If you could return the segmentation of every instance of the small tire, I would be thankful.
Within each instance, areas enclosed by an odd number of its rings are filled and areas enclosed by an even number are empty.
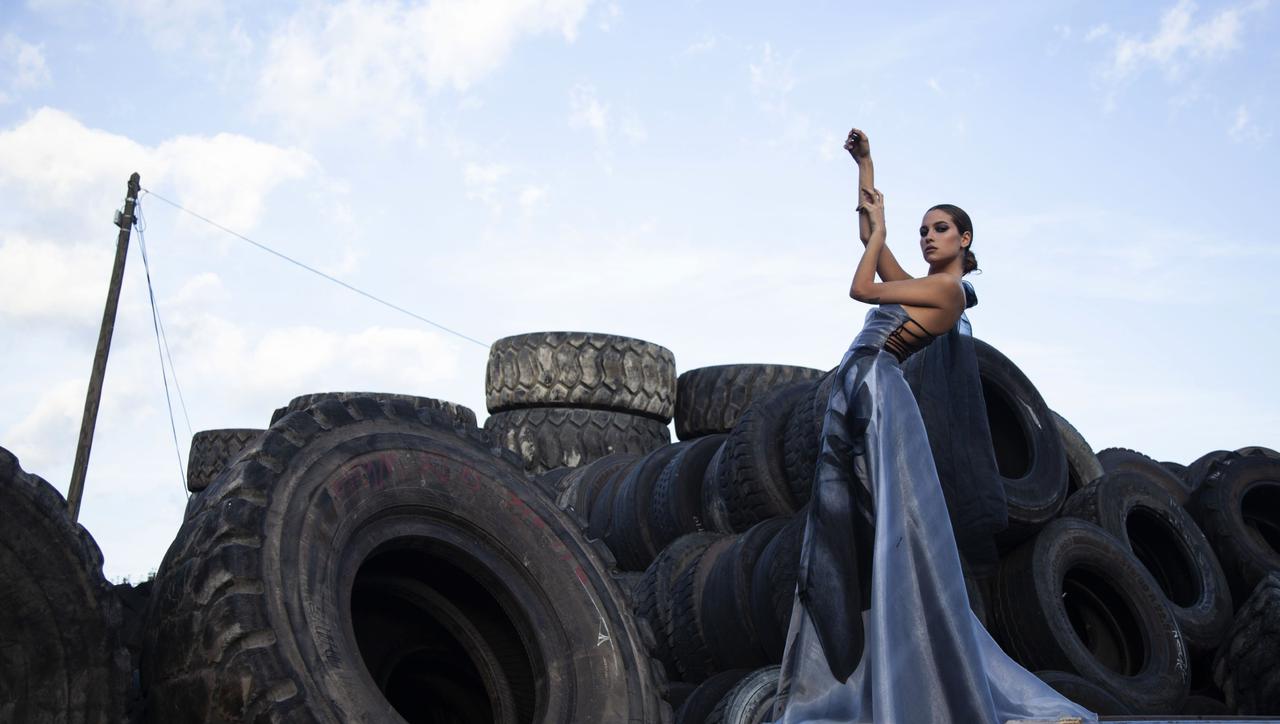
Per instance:
[[[753,402],[785,386],[822,377],[824,371],[805,367],[765,364],[736,364],[704,367],[684,371],[677,380],[677,389],[675,419],[677,437],[683,441],[704,435],[730,432],[740,417]]]
[[[1006,495],[1008,514],[1008,528],[996,538],[1003,547],[1008,548],[1027,538],[1056,516],[1066,496],[1068,481],[1067,461],[1058,427],[1040,393],[1022,371],[1010,360],[992,345],[975,338],[973,342],[999,476]]]
[[[735,532],[742,532],[761,521],[794,513],[804,502],[794,500],[787,479],[782,446],[784,426],[791,411],[807,391],[804,383],[784,388],[763,399],[757,399],[744,413],[726,439],[720,455],[716,481],[720,496],[725,502],[730,525]]]
[[[416,409],[430,409],[441,413],[458,425],[469,427],[477,427],[477,417],[471,409],[460,404],[434,398],[394,393],[358,391],[335,391],[327,392],[308,393],[294,397],[285,406],[275,410],[270,420],[271,426],[289,413],[304,410],[319,402],[326,400],[334,400],[340,402],[357,398],[371,398],[381,401],[396,401],[407,404]]]
[[[741,679],[721,700],[706,720],[706,724],[761,724],[774,721],[774,706],[780,678],[780,666],[776,665],[756,670]]]
[[[250,442],[265,430],[259,429],[215,429],[196,432],[192,437],[189,452],[187,471],[187,490],[193,493],[203,491],[221,472],[227,468]]]
[[[1182,479],[1170,471],[1157,461],[1142,453],[1126,448],[1111,447],[1100,451],[1096,454],[1106,473],[1123,472],[1143,476],[1167,492],[1179,506],[1185,504],[1191,492]]]
[[[1262,456],[1241,456],[1233,454],[1214,462],[1188,507],[1215,551],[1230,584],[1233,597],[1238,601],[1248,596],[1260,580],[1270,572],[1280,570],[1280,460]]]
[[[1280,716],[1280,572],[1273,572],[1261,580],[1241,606],[1215,657],[1213,668],[1214,680],[1224,694],[1227,705],[1242,714]]]
[[[1061,671],[1038,671],[1034,674],[1060,694],[1091,711],[1102,716],[1131,716],[1134,712],[1106,690],[1094,683],[1078,675]]]
[[[701,512],[702,488],[708,467],[722,445],[726,435],[718,434],[700,437],[690,442],[669,461],[654,487],[649,518],[655,546],[661,549],[682,535],[708,529]]]
[[[1191,655],[1214,650],[1230,624],[1233,610],[1231,592],[1224,572],[1207,540],[1191,516],[1166,491],[1147,476],[1132,472],[1122,471],[1105,474],[1069,498],[1063,509],[1062,516],[1080,518],[1097,524],[1110,533],[1135,555],[1155,580],[1164,594]]]
[[[1072,424],[1055,411],[1050,410],[1051,414],[1056,425],[1066,454],[1068,469],[1068,495],[1084,487],[1104,473],[1103,467],[1097,456],[1086,440]]]
[[[491,414],[485,421],[484,428],[499,446],[516,453],[522,458],[526,472],[537,474],[559,467],[577,467],[614,453],[622,452],[643,455],[670,443],[670,431],[666,425],[654,419],[626,413],[598,410],[545,407],[513,410]]]
[[[675,724],[706,724],[707,719],[727,693],[740,681],[751,672],[746,669],[735,669],[715,674],[698,685],[688,696],[675,715]]]
[[[491,344],[485,379],[486,405],[490,413],[535,407],[563,407],[606,410],[644,416],[667,424],[674,413],[676,392],[675,364],[672,352],[665,347],[639,339],[602,333],[557,331],[526,333],[500,339]]]
[[[1131,709],[1146,713],[1176,712],[1189,690],[1188,656],[1172,612],[1158,586],[1133,555],[1101,527],[1083,520],[1063,517],[1046,525],[1035,538],[1007,555],[1001,563],[992,597],[993,634],[1011,657],[1030,670],[1059,670],[1078,674],[1102,687]]]

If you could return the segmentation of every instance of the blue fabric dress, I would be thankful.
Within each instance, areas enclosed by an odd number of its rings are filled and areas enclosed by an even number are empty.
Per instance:
[[[873,308],[839,366],[825,417],[821,449],[803,542],[798,581],[775,713],[784,724],[800,722],[1004,722],[1010,719],[1057,719],[1068,716],[1096,722],[1097,715],[1066,699],[1007,656],[971,611],[951,523],[924,424],[898,358],[884,347],[887,339],[906,324],[916,324],[899,304],[886,304]],[[968,318],[963,316],[954,332],[969,335]]]

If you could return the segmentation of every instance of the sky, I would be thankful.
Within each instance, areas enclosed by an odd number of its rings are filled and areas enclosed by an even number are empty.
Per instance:
[[[995,2],[963,8],[951,3],[614,2],[606,0],[358,0],[267,4],[205,0],[0,0],[0,363],[0,444],[66,494],[117,234],[112,222],[131,172],[141,173],[143,230],[130,249],[80,519],[102,548],[108,578],[140,580],[156,568],[180,524],[186,496],[181,477],[192,430],[266,426],[273,410],[302,392],[369,389],[442,398],[471,406],[483,421],[486,343],[506,335],[543,330],[583,330],[636,336],[671,348],[679,371],[712,364],[766,362],[830,368],[838,361],[868,309],[846,295],[858,257],[855,165],[840,146],[851,126],[867,131],[886,203],[889,246],[912,274],[925,273],[915,230],[929,205],[960,204],[974,218],[979,306],[968,311],[975,335],[1002,350],[1095,449],[1120,445],[1184,465],[1209,450],[1280,444],[1275,235],[1280,104],[1280,6],[1272,2]],[[160,197],[462,335],[453,334],[352,293],[167,205]],[[183,405],[174,397],[175,447],[141,254],[142,239]]]

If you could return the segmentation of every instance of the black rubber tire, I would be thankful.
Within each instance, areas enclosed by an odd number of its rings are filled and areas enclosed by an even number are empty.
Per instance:
[[[1153,458],[1137,451],[1125,448],[1112,447],[1101,450],[1097,454],[1105,473],[1127,472],[1145,477],[1171,495],[1179,506],[1185,504],[1191,491],[1181,478],[1174,474]]]
[[[145,700],[138,685],[145,624],[145,613],[150,597],[152,582],[148,580],[135,585],[125,582],[113,585],[112,595],[119,601],[121,613],[120,642],[127,649],[129,660],[129,673],[128,700],[126,704],[125,721],[132,723],[141,722],[145,712]]]
[[[826,373],[822,370],[795,366],[764,364],[735,364],[697,368],[683,372],[677,380],[677,389],[675,419],[677,437],[684,441],[704,435],[729,432],[752,403],[778,389],[800,382],[817,379]]]
[[[1060,694],[1095,713],[1104,716],[1126,716],[1136,713],[1103,688],[1092,682],[1076,674],[1060,671],[1038,671],[1034,674]]]
[[[1268,457],[1274,459],[1280,459],[1280,451],[1263,446],[1245,446],[1247,447],[1238,448],[1235,452],[1240,455],[1245,456],[1259,456]]]
[[[821,435],[825,422],[825,417],[832,390],[836,379],[837,368],[833,368],[824,374],[818,381],[818,385],[815,391],[815,398],[813,410],[815,434],[821,439]]]
[[[650,523],[650,512],[655,484],[669,463],[683,448],[691,443],[681,442],[668,445],[647,454],[630,467],[627,475],[620,480],[618,491],[614,498],[614,508],[611,525],[604,538],[613,553],[620,569],[626,571],[643,571],[653,560],[661,549],[652,533]]]
[[[520,473],[518,460],[493,450],[479,430],[457,427],[452,419],[404,403],[359,399],[323,401],[302,413],[287,415],[258,439],[204,495],[205,505],[181,529],[160,566],[149,607],[143,670],[151,722],[228,721],[383,722],[397,720],[391,698],[402,706],[456,704],[459,713],[509,690],[519,719],[528,720],[535,708],[545,721],[663,721],[670,713],[660,694],[664,681],[650,660],[644,635],[610,574],[612,561]]]
[[[1001,547],[1008,548],[1025,539],[1056,516],[1066,496],[1068,481],[1068,467],[1060,433],[1042,396],[1022,371],[993,346],[978,339],[973,339],[996,462],[1008,505],[1008,528],[997,537]]]
[[[1105,474],[1069,498],[1062,511],[1063,516],[1076,517],[1098,524],[1135,555],[1163,592],[1185,641],[1190,655],[1214,650],[1231,622],[1233,608],[1231,595],[1225,574],[1206,538],[1190,515],[1162,488],[1145,475],[1126,471]]]
[[[720,701],[706,720],[706,724],[767,724],[774,721],[774,705],[780,677],[780,666],[774,665],[755,670],[739,681]]]
[[[523,460],[526,471],[536,474],[559,467],[577,467],[610,454],[621,452],[643,455],[670,443],[670,431],[666,425],[654,419],[626,413],[597,410],[546,407],[514,410],[492,414],[486,419],[484,427],[496,444],[519,455]]]
[[[700,505],[702,522],[706,529],[723,533],[733,533],[734,531],[730,521],[727,504],[721,493],[719,482],[721,465],[725,456],[726,446],[722,443],[711,457],[706,470],[702,484]]]
[[[1227,705],[1241,714],[1280,716],[1280,573],[1274,572],[1261,580],[1242,605],[1214,660],[1214,679],[1224,694]]]
[[[491,345],[485,379],[486,407],[492,413],[534,407],[564,407],[607,410],[645,416],[667,424],[674,413],[676,394],[676,368],[672,352],[666,348],[643,340],[602,333],[554,331],[522,334],[499,339]]]
[[[810,498],[821,442],[821,426],[813,423],[819,415],[814,409],[820,405],[824,410],[828,400],[824,398],[819,401],[819,390],[823,380],[815,380],[805,384],[804,391],[788,415],[784,428],[782,445],[784,470],[790,496],[796,504],[801,505]]]
[[[675,724],[704,724],[722,698],[740,681],[751,672],[746,669],[735,669],[715,674],[698,685],[677,711],[675,717]]]
[[[1054,410],[1050,413],[1057,427],[1067,460],[1068,472],[1068,496],[1104,474],[1103,466],[1086,440],[1072,424]]]
[[[0,718],[13,722],[52,724],[56,722],[117,724],[125,714],[130,658],[120,639],[121,606],[102,574],[102,553],[86,530],[70,519],[63,496],[42,478],[24,471],[13,454],[0,447],[0,613]]]
[[[655,634],[654,657],[664,664],[669,679],[675,680],[680,677],[672,655],[671,641],[675,628],[672,616],[672,600],[676,579],[702,551],[723,536],[713,533],[693,533],[679,538],[664,548],[645,571],[635,588],[635,613],[646,620]]]
[[[680,680],[689,683],[699,683],[717,670],[706,640],[701,603],[708,577],[717,560],[729,550],[735,540],[731,535],[716,540],[699,552],[677,576],[672,595],[672,624],[670,641],[673,660]]]
[[[555,499],[557,507],[574,517],[581,527],[586,527],[589,523],[589,518],[593,503],[601,488],[620,468],[632,465],[640,456],[629,453],[616,453],[593,461],[583,466],[573,469],[560,483],[560,490]]]
[[[757,667],[767,665],[770,661],[755,627],[751,609],[752,576],[761,552],[787,523],[786,519],[772,519],[757,524],[746,532],[739,535],[730,549],[716,561],[709,574],[700,604],[705,641],[718,671],[738,667]]]
[[[1239,602],[1249,595],[1260,580],[1270,572],[1280,570],[1280,460],[1262,456],[1244,456],[1232,455],[1214,462],[1188,507],[1216,554],[1229,582],[1234,599]]]
[[[1168,713],[1177,711],[1188,692],[1187,654],[1173,615],[1161,591],[1136,558],[1105,530],[1084,520],[1063,517],[1046,525],[1035,538],[1003,558],[991,598],[992,632],[1008,654],[1029,670],[1058,670],[1079,674],[1104,688],[1135,712]]]
[[[204,490],[238,455],[250,442],[264,431],[260,429],[215,429],[196,432],[192,437],[189,452],[186,483],[188,491],[195,493]]]
[[[398,401],[406,403],[416,409],[431,409],[442,413],[457,424],[468,427],[477,427],[477,417],[471,409],[460,404],[439,399],[395,393],[358,391],[335,391],[303,394],[291,399],[287,405],[274,411],[270,421],[271,426],[285,415],[291,412],[302,411],[323,400],[334,400],[341,402],[356,398],[371,398],[381,401]]]
[[[661,549],[682,535],[708,529],[702,518],[701,506],[703,482],[708,466],[727,436],[722,434],[702,436],[688,443],[667,464],[654,487],[649,516],[651,533],[656,547]]]
[[[1194,716],[1200,719],[1222,717],[1229,717],[1235,712],[1224,702],[1205,695],[1188,695],[1179,714],[1183,716]]]
[[[1211,468],[1217,461],[1237,456],[1235,452],[1224,450],[1215,450],[1204,454],[1192,462],[1184,471],[1181,478],[1193,496],[1203,483]]]
[[[803,383],[786,387],[754,402],[743,414],[725,440],[718,464],[716,481],[720,497],[724,500],[730,525],[735,532],[742,532],[761,521],[794,513],[803,503],[792,498],[786,475],[782,445],[784,426],[792,410],[805,393],[807,387]]]
[[[800,554],[807,517],[802,511],[791,517],[762,550],[751,575],[751,614],[754,627],[769,661],[782,661],[796,589]]]
[[[1185,483],[1185,481],[1187,466],[1173,461],[1160,461],[1160,465],[1173,474]]]

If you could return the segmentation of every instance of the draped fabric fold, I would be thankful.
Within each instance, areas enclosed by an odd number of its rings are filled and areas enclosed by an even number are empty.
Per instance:
[[[803,542],[796,593],[777,700],[780,722],[1002,722],[1012,718],[1078,717],[1095,722],[1097,716],[1061,696],[1004,654],[971,612],[948,508],[923,420],[897,359],[883,349],[884,339],[909,317],[901,306],[888,304],[873,308],[837,370],[825,418],[821,448]],[[971,436],[987,435],[975,363],[965,362],[968,321],[964,319],[939,352],[956,367],[922,368],[931,396],[954,386],[971,386],[957,400],[935,400],[957,424],[974,424],[975,415],[982,418],[982,429],[955,436],[949,444],[972,445]],[[1004,508],[987,499],[961,515],[987,526],[973,541],[962,537],[979,561]],[[963,453],[947,452],[952,470],[975,463]],[[962,471],[953,481],[983,474]],[[968,381],[951,378],[971,374]]]

